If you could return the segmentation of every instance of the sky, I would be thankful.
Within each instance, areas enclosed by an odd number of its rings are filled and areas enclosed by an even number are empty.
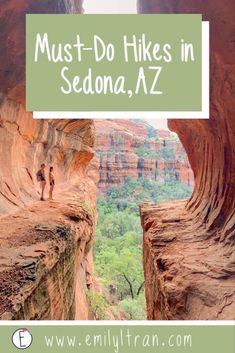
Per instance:
[[[115,14],[119,14],[124,13],[122,14],[131,13],[137,13],[137,0],[85,0],[83,5],[85,10],[85,13],[96,14],[103,14],[107,13],[109,14],[113,13]],[[166,119],[162,120],[152,119],[147,119],[143,117],[146,121],[154,127],[160,129],[167,129],[167,121]]]
[[[131,13],[136,13],[137,11],[137,0],[84,0],[84,5],[85,13],[102,14],[108,13],[109,14],[113,13],[115,14],[119,14],[124,13],[122,14]]]
[[[142,118],[145,120],[151,125],[157,129],[159,129],[168,130],[167,123],[167,119],[154,119]]]

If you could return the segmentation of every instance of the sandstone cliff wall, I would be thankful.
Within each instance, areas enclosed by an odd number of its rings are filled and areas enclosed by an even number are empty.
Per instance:
[[[0,211],[0,318],[9,319],[88,319],[88,304],[86,298],[87,286],[91,285],[90,280],[92,272],[92,259],[91,252],[95,230],[96,218],[95,196],[96,190],[94,174],[88,171],[88,167],[94,155],[95,132],[93,122],[89,120],[52,120],[33,120],[32,114],[25,111],[25,31],[25,13],[51,13],[82,12],[82,1],[66,0],[26,1],[2,0],[0,11],[1,30],[0,35],[0,155]],[[47,167],[54,165],[56,183],[55,194],[56,202],[39,202],[39,188],[35,175],[41,163],[46,163]]]
[[[194,183],[193,173],[187,159],[186,154],[179,140],[168,131],[160,130],[156,130],[144,121],[120,120],[116,120],[110,121],[106,120],[104,121],[95,121],[96,133],[96,152],[97,150],[96,164],[99,169],[99,189],[105,192],[110,187],[118,187],[124,184],[125,180],[130,177],[136,180],[141,177],[156,181],[158,183],[163,183],[170,180],[176,180],[187,184],[192,187]],[[164,159],[163,149],[168,149],[172,153],[172,158]],[[156,136],[150,139],[148,129],[150,129]]]
[[[24,207],[29,203],[38,200],[39,196],[39,186],[35,176],[42,162],[46,164],[48,173],[48,167],[53,164],[55,171],[56,185],[62,189],[67,188],[72,185],[78,178],[83,179],[86,175],[87,166],[94,155],[93,147],[95,139],[94,127],[92,121],[86,120],[76,121],[60,121],[34,120],[31,113],[26,113],[22,105],[15,102],[4,97],[1,102],[0,111],[0,158],[1,162],[0,177],[0,215],[15,211],[20,207]]]
[[[189,202],[172,205],[166,204],[161,207],[150,205],[143,205],[141,211],[144,234],[144,259],[146,282],[146,294],[149,319],[234,319],[235,308],[234,289],[235,264],[234,257],[235,225],[235,158],[234,154],[235,148],[235,110],[234,87],[235,80],[234,61],[235,54],[233,37],[235,28],[234,23],[235,3],[230,1],[178,1],[139,0],[139,11],[145,13],[203,13],[203,20],[209,20],[211,29],[210,90],[210,121],[204,121],[169,121],[169,127],[177,133],[186,151],[195,176],[195,189]]]

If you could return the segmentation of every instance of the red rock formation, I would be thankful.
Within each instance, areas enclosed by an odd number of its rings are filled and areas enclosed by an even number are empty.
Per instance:
[[[148,129],[151,127],[144,121],[120,120],[107,120],[103,121],[97,120],[95,123],[97,139],[96,144],[97,158],[96,166],[99,165],[99,190],[106,191],[108,187],[113,186],[117,187],[123,184],[128,176],[136,180],[141,177],[147,178],[163,183],[171,177],[186,183],[192,187],[194,183],[193,173],[190,167],[182,146],[179,142],[169,131],[157,130],[158,140],[148,138]],[[156,156],[156,152],[161,152],[165,146],[169,147],[174,152],[175,156],[174,160],[166,160]],[[147,146],[148,155],[144,157],[139,157],[136,149],[142,146]],[[153,153],[154,157],[151,157],[151,150]]]
[[[93,121],[89,120],[46,120],[34,120],[31,113],[26,113],[24,108],[25,100],[24,90],[25,82],[25,47],[25,13],[51,13],[80,12],[82,1],[65,0],[36,2],[32,0],[21,1],[11,0],[2,0],[0,12],[1,29],[0,34],[0,85],[1,89],[0,102],[0,231],[0,317],[7,319],[88,319],[88,304],[85,294],[92,269],[92,259],[90,250],[93,242],[96,221],[95,194],[95,173],[87,170],[93,155],[95,138]],[[35,175],[42,162],[47,164],[47,174],[49,165],[54,165],[56,184],[55,202],[39,202],[38,185]]]
[[[40,1],[26,0],[22,1],[12,0],[1,0],[0,15],[1,26],[0,37],[0,46],[1,50],[0,55],[0,72],[1,92],[16,101],[24,103],[25,97],[25,16],[27,14],[60,13],[78,13],[82,12],[82,6],[83,0],[46,0]]]
[[[134,121],[130,120],[116,119],[115,121],[123,127],[128,131],[129,131],[133,134],[135,134],[138,136],[142,136],[143,138],[147,138],[148,134],[148,124],[143,121],[136,120]]]
[[[141,209],[144,238],[144,258],[145,266],[147,306],[149,319],[234,319],[235,303],[234,277],[235,273],[234,250],[235,228],[235,171],[234,154],[235,122],[234,118],[235,102],[233,91],[235,80],[234,61],[235,53],[233,35],[235,28],[234,16],[235,10],[235,3],[230,1],[221,2],[212,0],[200,1],[167,0],[163,2],[158,0],[145,1],[139,0],[139,11],[147,13],[202,13],[203,19],[210,21],[211,35],[211,57],[210,68],[211,83],[210,98],[210,120],[191,121],[187,120],[169,122],[169,127],[177,133],[186,151],[195,176],[195,187],[191,199],[185,203],[155,207],[151,205],[144,205]]]
[[[39,185],[36,179],[36,173],[41,163],[46,163],[47,167],[50,165],[54,166],[57,185],[63,188],[73,185],[73,178],[84,178],[87,167],[94,154],[93,148],[94,142],[94,129],[91,121],[41,121],[33,119],[31,113],[26,113],[21,105],[5,98],[2,101],[0,109],[1,120],[0,135],[0,159],[1,163],[0,176],[0,214],[6,214],[12,211],[16,211],[18,207],[22,207],[33,201],[38,200]]]
[[[95,210],[89,209],[87,205],[93,202],[90,191],[94,187],[92,182],[86,181],[87,190],[84,196],[84,191],[75,186],[59,195],[56,195],[56,201],[52,202],[36,203],[29,206],[1,219],[0,276],[0,318],[10,320],[14,319],[41,320],[82,319],[87,320],[89,316],[88,303],[86,299],[86,292],[90,284],[91,266],[92,262],[91,251],[93,240],[96,214]]]

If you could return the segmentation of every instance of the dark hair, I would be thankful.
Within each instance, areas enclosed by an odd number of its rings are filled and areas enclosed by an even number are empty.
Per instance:
[[[50,167],[50,172],[53,171],[53,166]]]
[[[42,165],[41,163],[41,167],[45,167],[45,166],[44,162]]]

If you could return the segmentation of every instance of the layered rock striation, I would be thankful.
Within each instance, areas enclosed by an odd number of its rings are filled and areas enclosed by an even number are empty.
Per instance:
[[[67,188],[72,185],[78,178],[82,180],[85,176],[87,168],[94,155],[94,151],[93,147],[95,139],[95,135],[93,123],[89,120],[71,121],[62,121],[34,120],[31,113],[26,113],[23,106],[11,100],[4,96],[1,102],[0,111],[0,158],[1,162],[0,177],[0,215],[15,211],[20,207],[23,207],[39,198],[39,184],[36,179],[36,174],[42,162],[47,165],[47,172],[50,165],[54,166],[57,188]]]
[[[235,257],[234,253],[235,235],[235,149],[234,145],[235,137],[235,104],[234,93],[235,75],[233,59],[235,55],[233,35],[235,28],[234,22],[235,4],[229,1],[223,2],[209,0],[205,1],[151,1],[139,0],[139,11],[145,13],[202,13],[203,19],[210,21],[211,41],[210,76],[210,119],[197,121],[193,120],[169,121],[169,128],[177,133],[186,151],[195,176],[195,185],[192,197],[186,202],[157,206],[146,204],[141,206],[141,213],[144,236],[144,261],[146,284],[146,292],[148,319],[234,319],[235,307]]]
[[[45,201],[43,205],[36,203],[29,206],[1,219],[0,274],[0,318],[7,320],[57,320],[80,319],[87,320],[89,316],[89,310],[86,292],[91,287],[92,267],[92,249],[94,238],[96,213],[88,207],[90,190],[94,185],[86,185],[88,189],[85,193],[77,185],[57,196],[55,202]]]
[[[0,40],[0,59],[0,181],[0,319],[88,319],[89,314],[86,290],[91,287],[92,267],[92,249],[96,220],[96,195],[95,173],[89,171],[89,166],[94,155],[95,134],[93,121],[89,120],[34,120],[31,113],[25,112],[25,13],[52,13],[81,12],[82,1],[65,0],[36,2],[32,0],[22,1],[11,0],[7,1],[2,0],[0,14],[1,27]],[[41,163],[45,163],[47,167],[46,176],[50,165],[54,166],[56,185],[54,202],[39,202],[39,186],[35,176]]]
[[[191,169],[184,150],[177,137],[166,130],[156,130],[145,121],[119,120],[103,120],[105,121],[95,120],[96,134],[96,148],[97,156],[96,165],[99,169],[99,189],[105,192],[110,187],[118,187],[124,184],[125,180],[130,177],[136,180],[140,178],[147,178],[158,183],[163,183],[171,180],[183,182],[190,186],[193,186],[194,180],[193,173]]]

